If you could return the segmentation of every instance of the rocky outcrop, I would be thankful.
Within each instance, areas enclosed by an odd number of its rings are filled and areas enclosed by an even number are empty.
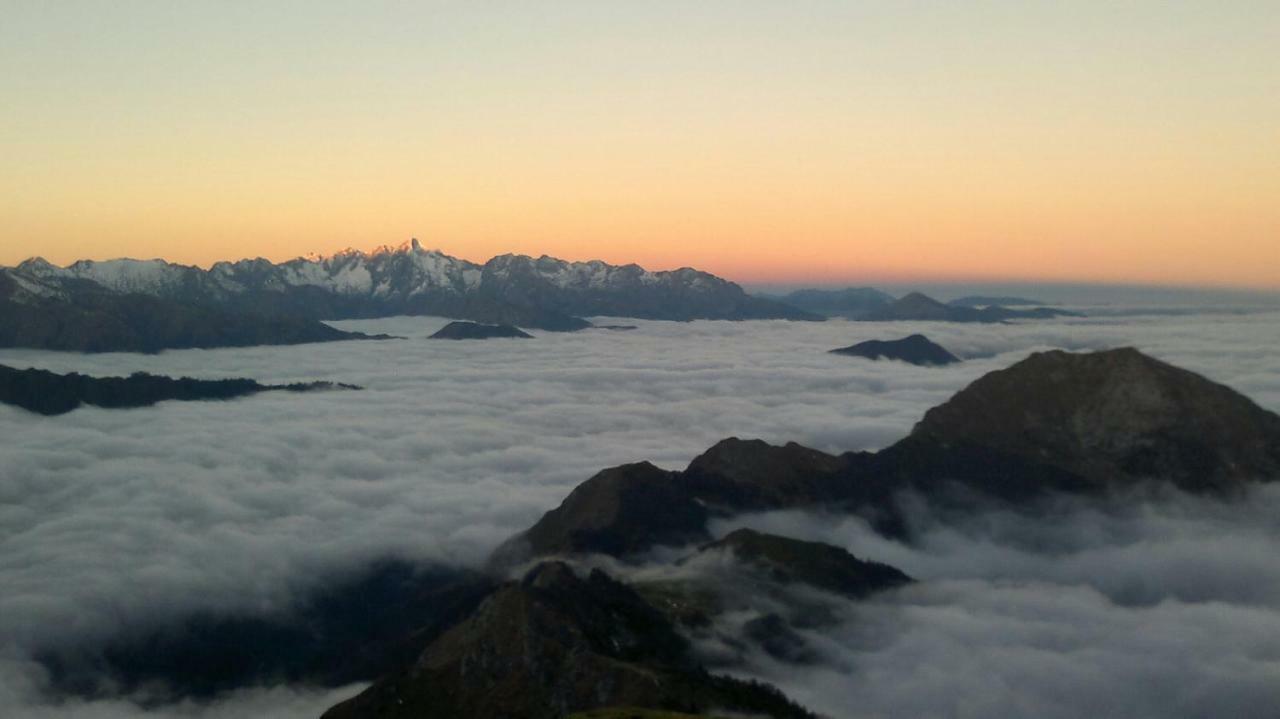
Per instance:
[[[656,544],[684,544],[710,539],[706,532],[707,509],[677,481],[677,474],[662,470],[646,461],[604,470],[575,488],[558,507],[546,513],[536,525],[508,541],[495,552],[494,562],[502,566],[512,565],[531,557],[587,553],[601,553],[619,556],[646,550]]]
[[[678,486],[697,497],[698,501],[712,508],[735,512],[836,501],[845,494],[837,478],[840,472],[848,467],[848,458],[832,455],[791,442],[781,446],[774,446],[760,440],[745,440],[734,437],[722,440],[694,459],[680,476]]]

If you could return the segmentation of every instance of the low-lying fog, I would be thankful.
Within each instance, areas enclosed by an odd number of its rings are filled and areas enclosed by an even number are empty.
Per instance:
[[[383,556],[473,565],[602,467],[644,459],[675,469],[727,435],[792,441],[831,451],[880,448],[905,434],[922,413],[984,373],[1046,348],[1082,350],[1129,345],[1232,386],[1272,411],[1280,408],[1280,313],[1117,317],[1003,325],[617,321],[637,330],[539,334],[535,340],[426,341],[443,318],[398,318],[334,323],[342,328],[404,335],[406,340],[135,355],[78,355],[3,349],[0,363],[103,375],[137,371],[205,377],[245,376],[268,382],[326,379],[363,385],[363,392],[264,395],[228,402],[174,402],[128,411],[87,408],[49,419],[0,405],[0,706],[17,716],[313,716],[355,689],[321,692],[285,687],[249,690],[214,703],[141,708],[125,699],[47,704],[32,650],[100,641],[113,633],[202,609],[251,610],[285,606],[299,593]],[[1254,716],[1280,704],[1280,492],[1267,488],[1242,507],[1172,497],[1110,512],[1080,507],[1052,525],[992,514],[963,527],[930,527],[916,548],[881,541],[854,520],[777,514],[755,519],[757,527],[834,541],[860,556],[892,563],[926,582],[850,609],[849,621],[821,639],[834,663],[798,670],[760,660],[754,670],[808,705],[836,716],[946,715],[965,716]],[[921,331],[968,362],[930,369],[830,355],[825,350],[872,338],[894,338]]]

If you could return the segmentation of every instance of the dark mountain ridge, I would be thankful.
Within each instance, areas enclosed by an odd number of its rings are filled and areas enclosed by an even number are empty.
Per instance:
[[[63,351],[156,353],[168,349],[182,349],[297,344],[362,339],[391,339],[386,336],[341,331],[314,319],[237,311],[134,293],[114,293],[91,281],[77,279],[45,281],[23,280],[8,270],[0,269],[0,347],[25,347]]]
[[[202,380],[185,377],[177,379],[140,372],[124,377],[93,377],[76,373],[60,374],[38,369],[20,370],[0,364],[0,403],[10,404],[32,412],[51,416],[70,412],[85,404],[110,409],[144,407],[168,400],[226,400],[269,391],[299,392],[334,389],[361,389],[353,385],[327,382],[297,383],[282,385],[265,385],[251,379]]]
[[[706,539],[706,518],[719,514],[814,506],[869,514],[886,533],[906,531],[895,498],[906,490],[937,501],[958,495],[1024,504],[1056,492],[1101,495],[1151,482],[1165,483],[1191,493],[1231,493],[1253,482],[1280,479],[1280,418],[1227,387],[1127,348],[1082,354],[1057,351],[1037,353],[1004,370],[988,374],[929,412],[907,437],[881,451],[831,455],[791,443],[781,447],[733,438],[718,443],[680,472],[669,472],[645,463],[602,471],[577,487],[558,508],[501,547],[494,559],[572,553],[602,553],[621,557],[659,545],[679,545]]]
[[[1044,307],[1025,309],[1016,309],[995,305],[978,308],[963,305],[945,304],[919,292],[912,292],[888,305],[867,313],[857,319],[864,321],[935,321],[969,323],[997,323],[1021,319],[1049,319],[1059,317],[1079,316],[1078,313]]]

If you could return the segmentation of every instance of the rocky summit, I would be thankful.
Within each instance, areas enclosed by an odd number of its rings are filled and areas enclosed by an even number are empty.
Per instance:
[[[600,553],[620,556],[648,549],[655,544],[685,544],[709,539],[705,527],[708,516],[707,509],[679,483],[676,473],[666,471],[646,462],[606,469],[576,487],[558,507],[548,512],[531,528],[507,541],[494,553],[494,564],[501,566],[517,564],[531,557],[581,553]]]
[[[912,432],[912,438],[947,448],[982,447],[1067,471],[1090,485],[1113,486],[1144,480],[1168,482],[1190,491],[1227,491],[1252,481],[1280,478],[1280,418],[1230,388],[1128,348],[1089,353],[1039,352],[1008,368],[984,375],[945,403],[928,411]]]

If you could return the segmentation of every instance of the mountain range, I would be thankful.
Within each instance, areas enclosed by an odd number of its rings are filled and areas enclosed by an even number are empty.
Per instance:
[[[868,287],[852,287],[840,289],[804,289],[777,296],[766,296],[793,307],[826,317],[837,317],[861,321],[934,321],[996,323],[1019,319],[1050,319],[1056,317],[1079,316],[1078,313],[1040,306],[1040,302],[1024,298],[1010,297],[968,296],[944,303],[919,292],[912,292],[899,298],[880,290]],[[1026,309],[1013,309],[1021,305]]]
[[[66,277],[33,277],[11,269],[0,269],[0,347],[24,347],[63,351],[94,352],[134,352],[153,353],[168,349],[203,348],[296,344],[348,340],[391,339],[385,336],[342,331],[313,319],[236,310],[141,294],[116,292],[92,281]]]
[[[0,270],[0,347],[28,347],[57,350],[154,352],[178,348],[203,348],[370,339],[367,335],[337,330],[322,321],[407,315],[435,315],[486,324],[569,332],[593,326],[584,317],[615,316],[671,321],[777,319],[818,321],[830,316],[867,321],[997,322],[1070,316],[1074,313],[1043,307],[1013,309],[994,303],[980,308],[965,302],[944,304],[917,292],[898,298],[875,289],[802,290],[780,297],[751,295],[729,280],[691,268],[652,272],[634,264],[613,265],[599,261],[570,262],[546,256],[501,255],[479,264],[423,248],[416,239],[397,247],[384,246],[370,252],[348,249],[330,256],[313,255],[277,263],[262,258],[216,263],[208,269],[152,259],[80,260],[62,268],[37,257]]]
[[[9,315],[38,305],[41,314],[87,312],[90,305],[122,306],[117,314],[160,313],[157,301],[195,313],[261,318],[314,329],[307,321],[410,315],[431,315],[554,331],[571,331],[591,326],[581,317],[607,315],[663,320],[723,319],[774,319],[817,320],[822,318],[773,300],[750,296],[734,283],[692,268],[652,272],[633,264],[617,266],[598,261],[569,262],[545,256],[500,255],[481,265],[425,249],[415,240],[397,247],[382,247],[368,253],[349,249],[328,257],[312,256],[276,263],[261,258],[216,263],[207,269],[155,260],[82,260],[62,268],[37,257],[0,271],[0,299]],[[49,336],[57,333],[21,327],[7,332],[0,328],[0,345],[74,349],[96,344]],[[183,337],[161,337],[153,341],[166,346],[209,346],[183,342]],[[118,343],[125,349],[145,340]],[[327,339],[304,334],[304,341]]]
[[[1079,313],[1047,307],[1034,307],[1026,309],[1015,309],[997,304],[976,307],[964,304],[944,303],[918,292],[912,292],[888,304],[870,310],[854,318],[863,321],[935,321],[969,323],[997,323],[1021,319],[1050,319],[1058,317],[1077,317]]]

